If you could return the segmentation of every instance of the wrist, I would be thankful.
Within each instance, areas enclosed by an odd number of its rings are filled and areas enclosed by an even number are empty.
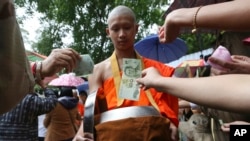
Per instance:
[[[168,15],[167,18],[171,24],[172,25],[174,25],[179,27],[188,28],[193,28],[193,23],[194,13],[197,12],[197,8],[183,8],[175,10]]]
[[[152,86],[154,87],[159,91],[166,92],[165,89],[165,85],[166,79],[164,77],[161,77],[154,79]]]
[[[32,72],[36,82],[38,82],[44,79],[44,78],[41,73],[42,67],[42,61],[38,61],[33,63],[31,69],[32,67]]]

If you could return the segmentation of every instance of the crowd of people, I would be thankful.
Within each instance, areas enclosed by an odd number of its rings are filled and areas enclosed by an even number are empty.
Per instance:
[[[231,54],[232,62],[227,62],[211,56],[209,61],[226,69],[220,70],[211,67],[211,76],[198,78],[177,78],[172,76],[175,69],[169,66],[141,56],[134,49],[134,42],[139,25],[137,24],[135,14],[129,7],[121,5],[116,7],[109,13],[106,32],[114,46],[113,54],[105,60],[95,65],[93,72],[89,77],[89,91],[82,94],[79,88],[79,94],[84,95],[83,104],[88,94],[97,91],[99,96],[105,97],[107,106],[107,112],[111,112],[115,110],[122,113],[124,108],[129,107],[152,107],[160,114],[156,116],[149,112],[144,113],[143,117],[136,114],[128,113],[131,117],[102,123],[95,125],[95,133],[84,132],[83,110],[81,116],[78,109],[79,99],[70,88],[62,88],[58,96],[53,90],[46,88],[42,80],[45,77],[51,76],[59,72],[63,69],[70,73],[75,67],[80,58],[80,54],[71,48],[59,49],[54,49],[46,59],[40,62],[30,64],[26,57],[20,29],[16,21],[14,5],[11,0],[0,0],[0,35],[5,35],[0,40],[0,63],[3,69],[0,74],[1,81],[0,86],[0,94],[2,98],[0,100],[0,140],[21,140],[30,141],[38,140],[38,116],[45,115],[44,124],[48,130],[46,131],[45,140],[70,140],[79,141],[104,140],[108,138],[111,140],[131,140],[135,139],[142,140],[171,140],[175,141],[179,140],[178,131],[179,121],[178,117],[179,113],[179,99],[185,100],[199,106],[202,114],[216,124],[214,131],[211,131],[212,140],[229,140],[229,136],[226,132],[230,131],[230,125],[235,124],[250,124],[248,94],[250,66],[250,57],[237,54]],[[250,1],[238,0],[231,1],[191,8],[183,8],[175,10],[167,15],[164,23],[159,30],[159,40],[164,43],[171,42],[179,36],[181,28],[186,27],[191,27],[196,31],[202,28],[208,28],[222,30],[242,32],[250,31],[250,19],[248,15],[250,12],[248,5]],[[141,77],[134,79],[140,86],[140,91],[136,91],[140,98],[137,101],[119,97],[120,83],[123,79],[123,67],[125,58],[134,59],[141,62]],[[39,84],[44,90],[44,98],[39,97],[34,91],[34,87],[35,83]],[[80,120],[80,127],[75,127],[76,120]]]

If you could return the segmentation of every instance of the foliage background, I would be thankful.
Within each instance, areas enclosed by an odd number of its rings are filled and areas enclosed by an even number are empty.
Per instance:
[[[136,13],[137,20],[140,25],[139,32],[136,37],[136,41],[141,40],[152,32],[153,25],[162,25],[164,21],[162,16],[169,4],[167,0],[101,0],[103,1],[97,0],[15,0],[16,5],[20,7],[25,7],[27,10],[27,16],[32,16],[34,11],[41,12],[44,16],[39,20],[43,26],[43,29],[40,34],[40,36],[36,42],[31,45],[34,51],[45,55],[49,55],[52,49],[59,48],[65,48],[63,41],[68,34],[72,35],[73,43],[68,46],[83,54],[87,53],[91,55],[95,63],[97,63],[109,57],[113,51],[112,43],[106,35],[105,31],[108,14],[116,5],[125,5],[131,8]],[[196,52],[202,49],[210,48],[214,43],[216,38],[214,35],[205,33],[198,36],[188,33],[180,34],[180,38],[187,42],[189,49],[188,53]],[[18,20],[21,25],[22,18]]]

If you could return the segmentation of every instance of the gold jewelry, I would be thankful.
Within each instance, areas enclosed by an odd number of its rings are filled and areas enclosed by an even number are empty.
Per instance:
[[[199,11],[202,7],[201,5],[199,8],[198,6],[196,13],[194,14],[193,21],[193,26],[192,33],[195,33],[197,30],[197,20],[196,22],[197,18],[197,15]]]

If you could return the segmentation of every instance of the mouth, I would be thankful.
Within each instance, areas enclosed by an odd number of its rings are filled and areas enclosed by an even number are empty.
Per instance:
[[[126,41],[118,41],[118,44],[123,45],[127,43]]]

